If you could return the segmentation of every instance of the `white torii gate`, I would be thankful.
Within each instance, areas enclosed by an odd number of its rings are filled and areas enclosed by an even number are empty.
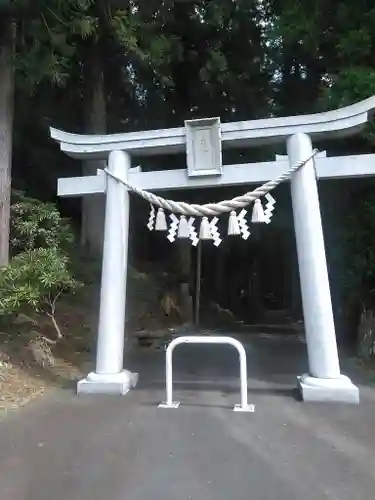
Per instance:
[[[185,127],[110,135],[75,135],[51,128],[51,137],[59,142],[62,151],[76,159],[108,160],[109,173],[128,182],[134,186],[150,191],[252,184],[268,181],[283,173],[288,167],[304,160],[313,154],[312,139],[341,137],[355,134],[364,126],[375,109],[375,96],[358,103],[338,110],[308,115],[227,123],[221,124],[218,118],[186,121]],[[298,377],[299,387],[304,401],[337,401],[359,403],[359,391],[349,378],[341,374],[336,340],[317,186],[317,179],[375,176],[375,155],[328,157],[319,153],[298,170],[291,178],[291,188],[309,366],[309,373]],[[84,379],[78,382],[77,393],[97,393],[126,394],[135,382],[135,376],[123,368],[123,363],[129,212],[129,193],[126,187],[101,169],[94,176],[58,179],[58,196],[82,196],[100,193],[106,194],[105,222],[96,369]],[[277,161],[221,166],[221,147],[246,147],[283,141],[287,142],[288,157],[275,157]],[[185,150],[187,154],[187,169],[145,172],[138,168],[131,168],[131,155],[174,154]]]

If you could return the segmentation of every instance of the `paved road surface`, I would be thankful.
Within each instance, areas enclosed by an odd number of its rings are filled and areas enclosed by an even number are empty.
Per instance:
[[[155,407],[163,397],[163,353],[147,353],[132,362],[140,369],[142,377],[138,388],[125,398],[101,397],[75,397],[71,392],[61,390],[30,405],[25,409],[0,423],[0,500],[232,500],[374,500],[375,493],[375,391],[366,385],[362,389],[361,406],[302,404],[293,398],[294,374],[304,367],[304,346],[289,341],[255,340],[248,348],[250,376],[249,401],[256,404],[255,414],[234,414],[230,409],[239,399],[235,352],[225,347],[215,347],[215,354],[207,347],[183,347],[177,352],[179,368],[177,397],[184,403],[179,410],[160,410]]]

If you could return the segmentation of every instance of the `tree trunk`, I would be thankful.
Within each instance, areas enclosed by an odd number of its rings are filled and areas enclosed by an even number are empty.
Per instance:
[[[0,19],[0,267],[8,265],[9,259],[10,208],[11,186],[12,139],[14,101],[14,67],[13,62],[14,40],[14,27],[10,18]]]
[[[92,134],[105,134],[107,129],[106,116],[106,105],[103,56],[101,48],[98,42],[94,42],[90,47],[85,63],[85,83],[84,108],[85,114],[84,121],[85,133]],[[91,195],[83,198],[82,205],[82,218],[81,241],[83,245],[87,247],[92,254],[97,255],[101,253],[103,243],[104,227],[105,199],[104,195]],[[96,175],[96,169],[105,167],[102,161],[85,161],[83,164],[83,175]]]

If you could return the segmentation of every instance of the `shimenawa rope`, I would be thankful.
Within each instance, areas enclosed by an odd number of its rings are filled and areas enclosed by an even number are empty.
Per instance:
[[[173,213],[188,216],[196,216],[200,217],[207,216],[216,216],[243,208],[273,190],[280,184],[290,178],[294,172],[295,172],[313,158],[317,154],[318,150],[314,149],[311,155],[304,160],[298,162],[275,179],[266,183],[252,191],[229,200],[225,200],[217,203],[210,203],[201,205],[197,204],[192,204],[165,199],[133,185],[109,171],[108,168],[103,169],[107,175],[121,183],[131,191],[138,195],[150,203],[158,207]]]

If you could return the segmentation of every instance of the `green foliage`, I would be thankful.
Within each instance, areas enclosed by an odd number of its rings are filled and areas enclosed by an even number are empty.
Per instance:
[[[71,229],[67,220],[63,219],[54,204],[40,201],[26,196],[20,192],[13,192],[11,210],[11,246],[13,255],[26,250],[28,251],[41,248],[54,249],[65,252],[71,252],[73,247],[74,239]]]
[[[74,290],[78,284],[71,275],[69,268],[69,258],[62,256],[57,247],[27,250],[19,254],[12,259],[9,266],[0,271],[0,314],[15,314],[25,307],[40,312],[53,313],[57,299],[65,292]]]
[[[91,0],[49,0],[42,2],[33,2],[34,6],[24,4],[19,10],[19,26],[17,40],[16,66],[20,78],[18,80],[22,86],[30,92],[34,92],[42,81],[46,79],[57,86],[66,86],[68,79],[79,61],[80,54],[78,50],[80,41],[96,35],[98,28],[98,17],[89,13],[90,9],[95,2]]]
[[[61,217],[56,207],[52,204],[26,197],[21,193],[14,193],[11,210],[12,236],[12,253],[13,257],[7,267],[0,269],[0,315],[14,315],[24,310],[45,314],[50,318],[58,338],[63,337],[55,317],[57,300],[66,292],[73,292],[81,285],[72,275],[70,258],[68,253],[73,251],[73,235],[66,220]]]

